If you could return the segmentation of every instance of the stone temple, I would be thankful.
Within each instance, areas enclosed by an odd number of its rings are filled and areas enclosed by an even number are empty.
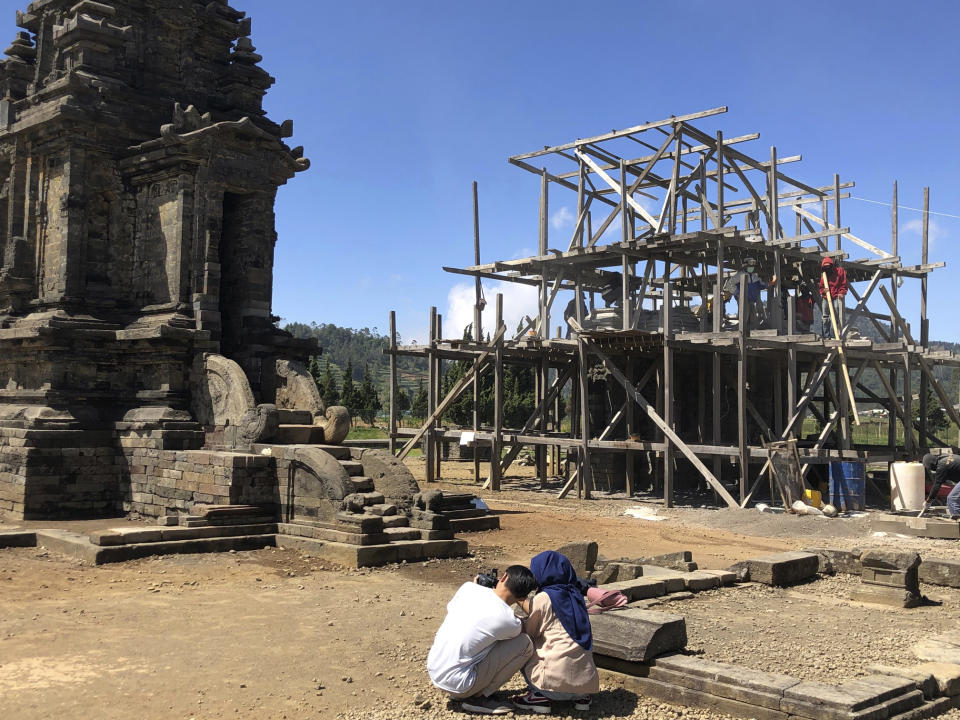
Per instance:
[[[380,546],[398,540],[449,540],[432,555],[463,551],[466,544],[454,539],[436,498],[413,509],[417,485],[407,469],[387,452],[342,447],[350,420],[345,408],[325,408],[304,363],[319,348],[278,329],[271,311],[275,233],[274,202],[279,187],[310,166],[300,147],[289,147],[293,122],[268,119],[261,101],[274,80],[262,67],[250,38],[251,20],[222,0],[37,0],[16,15],[17,33],[0,65],[0,513],[11,519],[113,516],[126,513],[203,525],[203,510],[243,507],[248,518],[296,525],[293,536]]]

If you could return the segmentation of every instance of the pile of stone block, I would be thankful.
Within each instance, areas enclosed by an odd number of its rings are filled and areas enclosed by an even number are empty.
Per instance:
[[[888,550],[870,550],[860,555],[861,573],[861,587],[852,594],[854,600],[905,608],[915,607],[922,602],[919,586],[919,576],[920,556],[915,552],[904,552]]]
[[[438,526],[434,529],[448,529],[456,533],[463,533],[499,529],[500,521],[498,516],[490,514],[487,509],[477,507],[475,503],[477,496],[470,493],[458,493],[436,490],[427,490],[414,495],[414,506],[420,513],[414,512],[411,519],[416,515],[419,521],[428,523],[433,522]],[[440,516],[441,520],[435,521],[432,515]]]
[[[598,665],[614,671],[628,689],[672,703],[727,713],[734,716],[770,720],[786,720],[790,718],[808,718],[812,720],[878,720],[931,717],[952,707],[951,699],[943,697],[928,700],[914,679],[878,673],[853,679],[836,686],[758,670],[676,653],[653,658],[647,663],[625,663],[605,658],[598,659]]]
[[[917,517],[913,514],[898,515],[893,513],[871,518],[871,528],[876,532],[885,532],[919,537],[953,539],[960,539],[960,521],[934,517]]]

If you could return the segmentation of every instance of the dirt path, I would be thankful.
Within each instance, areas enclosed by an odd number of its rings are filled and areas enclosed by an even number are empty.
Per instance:
[[[669,511],[657,506],[643,506],[664,520],[645,520],[621,514],[638,503],[621,498],[590,503],[556,502],[552,493],[514,489],[485,497],[502,522],[502,531],[468,535],[475,557],[347,572],[291,551],[273,550],[215,555],[178,556],[97,567],[85,566],[37,548],[0,550],[0,719],[206,718],[462,718],[429,683],[423,670],[427,651],[454,589],[480,569],[527,561],[535,553],[573,539],[594,539],[607,557],[646,555],[688,549],[703,567],[722,567],[741,559],[822,540],[827,525],[812,525],[812,532],[779,536],[765,516],[693,508]],[[669,608],[688,616],[691,645],[713,657],[756,667],[775,667],[780,657],[788,672],[822,679],[861,666],[844,659],[859,656],[903,660],[911,642],[927,627],[953,626],[960,599],[950,590],[943,606],[914,614],[870,611],[836,602],[845,589],[839,580],[788,591],[742,589],[702,594]],[[606,685],[588,718],[720,717],[713,714],[673,708]],[[869,528],[852,525],[828,532],[848,543],[869,541]],[[862,617],[868,618],[856,633],[841,632]],[[791,623],[775,621],[788,607]],[[829,641],[831,654],[816,651]],[[956,546],[940,543],[940,553]]]

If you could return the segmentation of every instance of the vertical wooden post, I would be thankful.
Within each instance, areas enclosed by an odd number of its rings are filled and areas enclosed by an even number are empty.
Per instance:
[[[636,487],[635,471],[636,455],[635,451],[629,450],[625,454],[625,479],[626,493],[628,497],[632,496]],[[635,402],[628,400],[625,420],[627,438],[631,440],[637,431],[636,422],[637,415],[636,410],[637,406]],[[631,384],[635,381],[636,364],[632,355],[627,355],[625,373]]]
[[[500,464],[502,444],[503,398],[503,337],[501,336],[496,343],[495,358],[494,399],[494,436],[491,449],[490,470],[491,489],[499,492],[501,484]],[[498,334],[503,324],[503,298],[501,293],[496,294],[496,331]]]
[[[926,373],[921,373],[920,379],[919,400],[920,445],[926,448],[929,444],[927,438],[927,421],[929,384]],[[920,321],[920,343],[924,350],[929,346],[929,322],[927,313],[928,289],[928,278],[926,272],[921,276]],[[929,261],[929,187],[924,187],[923,194],[922,234],[921,261],[925,266]]]
[[[478,344],[483,341],[482,326],[482,291],[480,275],[475,275],[475,297],[473,329],[473,341]],[[474,265],[480,265],[480,244],[478,190],[477,182],[473,181],[474,240]],[[479,395],[480,391],[479,378],[480,373],[476,372],[472,383],[473,395],[472,414],[473,432],[477,432],[479,428]],[[475,441],[473,447],[473,458],[474,480],[477,484],[481,482],[480,471],[479,445]]]
[[[388,436],[389,451],[392,455],[396,455],[397,419],[396,409],[397,403],[397,355],[396,312],[391,310],[389,315],[390,347],[390,357],[389,376],[390,380],[389,401],[389,413]]]
[[[911,367],[909,352],[904,352],[903,358],[904,366],[903,397],[903,409],[904,415],[903,419],[905,451],[909,454],[914,455],[917,449],[914,445],[914,441],[912,431],[912,422],[913,400],[912,386]],[[921,444],[924,439],[920,439]]]
[[[787,372],[786,405],[788,413],[788,417],[793,415],[796,409],[798,381],[797,352],[795,343],[789,343],[787,353]],[[787,309],[787,333],[793,335],[796,331],[796,297],[789,297]],[[799,431],[795,435],[801,436],[803,432]],[[778,428],[778,432],[782,432],[782,428]]]
[[[442,388],[443,372],[443,361],[439,354],[435,356],[436,376],[436,384],[434,392],[435,402],[439,402],[443,396]],[[444,448],[446,447],[444,439],[436,438],[434,445],[436,456],[434,468],[436,482],[442,477],[441,464]],[[439,343],[442,339],[442,315],[437,314],[436,319],[436,342]],[[435,425],[440,426],[440,419],[438,418]]]
[[[540,212],[539,255],[543,256],[547,254],[548,242],[549,214],[548,194],[549,182],[545,167],[542,171],[541,183]],[[540,308],[538,334],[543,339],[549,339],[549,332],[550,324],[548,303],[550,290],[550,282],[545,270],[541,276],[539,307]]]
[[[779,215],[778,210],[779,200],[777,174],[777,153],[775,145],[770,147],[770,167],[768,175],[768,201],[769,205],[768,220],[768,240],[773,241],[779,239]],[[767,304],[773,306],[768,313],[774,320],[774,327],[781,335],[784,326],[783,309],[781,298],[783,291],[782,264],[782,256],[780,250],[775,250],[773,254],[774,262],[774,274],[776,281],[772,288],[772,302]]]
[[[539,421],[539,431],[541,436],[545,436],[548,430],[549,419],[550,415],[546,400],[549,383],[549,359],[545,353],[540,356],[539,364],[535,371],[538,380],[537,385],[537,391],[536,404],[542,407],[542,412]],[[535,452],[537,472],[541,489],[545,488],[548,474],[547,465],[547,457],[548,445],[537,444]]]
[[[577,332],[579,371],[579,384],[581,439],[580,458],[581,464],[578,475],[578,488],[582,487],[583,497],[587,499],[591,498],[592,478],[592,472],[590,456],[590,450],[588,444],[591,434],[589,419],[589,411],[587,365],[587,358],[586,349],[581,334]]]
[[[712,355],[712,386],[713,392],[711,401],[712,413],[712,435],[713,445],[721,445],[721,371],[722,355],[714,345]],[[723,298],[723,286],[724,244],[722,238],[717,240],[717,265],[713,301],[713,332],[720,332],[724,315],[725,305]],[[714,455],[713,464],[713,475],[722,483],[722,458]],[[718,167],[718,205],[722,200],[722,162]],[[722,149],[722,133],[718,133],[718,154]],[[719,505],[719,499],[715,491],[714,503]]]
[[[747,323],[748,315],[746,311],[747,297],[745,282],[741,282],[739,288],[739,304],[738,341],[739,349],[738,358],[737,417],[738,439],[738,451],[740,470],[740,502],[743,503],[748,491],[749,482],[749,451],[747,443],[746,408],[747,360],[746,340],[748,333]]]
[[[664,413],[663,418],[668,427],[674,430],[674,401],[673,384],[674,378],[672,336],[672,284],[670,263],[668,258],[666,265],[663,283],[663,306],[662,317],[664,330],[663,335],[663,366],[664,372],[663,401]],[[667,446],[663,454],[664,470],[664,502],[666,507],[672,507],[674,503],[674,494],[673,449],[668,439],[664,438]]]
[[[725,211],[724,196],[724,176],[725,170],[723,152],[723,136],[722,131],[717,131],[716,136],[717,187],[717,203],[718,227],[725,226],[725,219],[724,215]]]
[[[898,257],[898,183],[894,180],[892,201],[891,230],[891,253],[894,257]],[[896,424],[897,420],[891,397],[891,404],[888,410],[888,448],[895,449],[897,442]],[[895,304],[897,303],[898,285],[898,277],[895,271],[891,275],[891,294]],[[897,371],[895,366],[890,366],[889,377],[890,386],[895,390],[897,386]],[[895,322],[891,322],[891,336],[895,342],[899,337],[899,325]]]
[[[436,408],[437,401],[436,392],[436,377],[437,371],[435,359],[436,342],[437,308],[433,305],[430,309],[428,363],[428,414],[432,416]],[[425,462],[425,482],[434,482],[436,478],[434,465],[436,457],[435,448],[435,434],[436,420],[430,424],[425,434],[426,441],[424,450]]]

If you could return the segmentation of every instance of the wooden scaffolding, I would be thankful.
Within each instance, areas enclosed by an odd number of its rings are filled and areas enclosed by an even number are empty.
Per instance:
[[[476,291],[472,340],[442,339],[441,317],[431,308],[429,343],[423,346],[397,346],[395,314],[390,315],[391,354],[390,444],[401,459],[422,442],[428,481],[437,480],[442,442],[460,442],[467,431],[476,445],[490,446],[489,472],[483,475],[475,452],[475,475],[494,489],[523,446],[535,448],[537,474],[543,482],[562,454],[573,461],[561,497],[574,487],[587,498],[594,488],[592,455],[621,455],[625,491],[635,492],[638,457],[647,461],[650,485],[672,506],[679,471],[731,507],[745,506],[769,472],[767,442],[796,438],[804,475],[811,466],[837,460],[884,462],[918,455],[922,448],[953,446],[927,428],[928,387],[933,390],[957,431],[960,417],[932,368],[937,365],[960,366],[960,356],[929,348],[927,275],[945,264],[928,260],[929,192],[924,190],[921,264],[905,265],[899,256],[897,185],[893,189],[890,251],[859,238],[842,224],[841,206],[854,184],[834,175],[832,184],[814,187],[785,174],[781,168],[801,157],[779,157],[774,146],[762,161],[739,149],[758,134],[727,138],[699,130],[691,121],[727,111],[722,107],[616,131],[512,157],[509,162],[541,178],[538,252],[534,257],[480,264],[476,183],[474,187],[474,266],[444,270],[474,277]],[[816,284],[823,257],[834,258],[847,272],[850,299],[835,323],[837,339],[824,339],[798,318],[797,299],[805,282]],[[418,430],[398,429],[396,421],[396,358],[403,354],[428,358],[428,418]],[[538,291],[538,313],[512,334],[503,326],[502,297],[497,295],[495,329],[483,339],[483,278],[532,286]],[[503,372],[509,362],[534,368],[537,406],[521,428],[503,427]],[[851,425],[859,424],[858,403],[879,404],[889,415],[885,442],[855,444]],[[570,237],[551,235],[549,206],[556,192],[575,193],[576,219]],[[918,336],[900,314],[896,297],[904,278],[920,280],[920,323]],[[732,289],[736,315],[726,315],[732,280],[749,263],[770,283],[765,302],[751,302],[744,281]],[[439,419],[460,394],[474,392],[474,420],[470,428],[441,427]],[[481,428],[476,408],[479,375],[493,373],[494,421]],[[442,363],[469,360],[470,370],[441,398]],[[570,397],[569,429],[557,422],[557,397]],[[870,322],[879,341],[859,337],[857,323]],[[913,376],[919,371],[919,417],[915,420]],[[596,412],[598,387],[604,389],[607,412]],[[880,393],[863,382],[873,372],[879,379]],[[814,419],[817,430],[804,436],[804,420]]]

